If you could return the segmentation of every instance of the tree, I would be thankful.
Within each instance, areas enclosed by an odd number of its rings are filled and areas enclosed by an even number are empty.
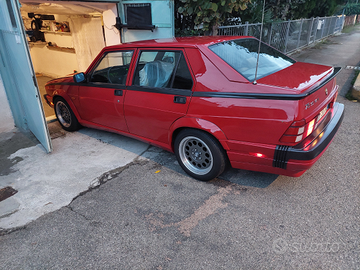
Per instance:
[[[218,27],[221,25],[226,18],[226,14],[230,14],[234,11],[245,10],[250,2],[252,0],[214,0],[210,1],[204,0],[179,0],[184,4],[178,8],[178,12],[186,16],[196,16],[194,22],[196,26],[200,26],[206,31],[212,30],[212,34],[216,36]]]
[[[341,5],[337,6],[336,11],[335,9],[335,14],[340,15],[344,13],[347,16],[356,14],[360,14],[360,3],[346,3],[345,5]]]
[[[301,4],[294,9],[294,18],[296,19],[301,18],[320,17],[329,16],[333,15],[336,8],[339,4],[343,3],[343,0],[307,0],[302,4]]]
[[[234,12],[229,16],[228,17],[226,23],[228,25],[238,24],[247,22],[252,23],[260,23],[262,20],[263,4],[263,0],[252,0],[247,9],[242,11]],[[274,20],[274,16],[273,15],[272,10],[267,7],[265,7],[264,18],[264,23],[269,23],[273,21]],[[240,23],[234,20],[234,18],[240,18],[241,22]]]
[[[337,5],[343,2],[345,0],[266,0],[265,5],[265,22],[276,21],[290,20],[294,20],[304,18],[318,17],[329,16],[333,15]],[[251,23],[256,23],[261,22],[262,6],[264,0],[252,0],[251,4],[247,7],[249,8],[243,12],[235,13],[231,15],[241,17],[242,22],[248,21]]]
[[[276,21],[281,21],[285,20],[294,19],[294,13],[297,8],[302,4],[309,0],[265,0],[264,22],[268,23]],[[230,17],[240,17],[242,22],[257,23],[261,22],[262,18],[263,6],[264,0],[252,0],[247,9],[243,11],[233,12]]]
[[[203,35],[205,32],[201,30],[203,29],[199,29],[195,28],[195,20],[196,16],[197,15],[193,14],[190,16],[186,16],[178,12],[179,8],[181,11],[180,7],[184,8],[184,3],[183,3],[179,0],[175,0],[175,15],[174,13],[175,21],[175,35],[178,36],[192,36]]]

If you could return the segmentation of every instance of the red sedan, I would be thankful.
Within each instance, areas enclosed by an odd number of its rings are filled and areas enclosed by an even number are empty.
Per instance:
[[[47,83],[45,96],[50,106],[54,107],[58,120],[65,130],[74,131],[83,126],[110,131],[133,137],[175,153],[180,166],[194,178],[205,181],[215,178],[223,172],[228,162],[235,168],[292,176],[300,176],[316,162],[330,144],[343,119],[344,106],[336,102],[338,91],[335,77],[341,68],[297,62],[265,44],[261,44],[259,54],[259,41],[251,37],[189,37],[135,42],[104,48],[86,71],[72,76],[53,80]]]

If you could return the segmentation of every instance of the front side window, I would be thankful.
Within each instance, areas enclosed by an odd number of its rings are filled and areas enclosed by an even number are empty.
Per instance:
[[[118,52],[109,52],[102,58],[97,66],[94,70],[90,78],[90,82],[99,83],[104,83],[121,84],[125,85],[130,63],[134,51],[120,51]]]
[[[252,82],[255,78],[256,66],[258,56],[259,42],[257,39],[239,39],[237,40],[232,40],[219,43],[209,46],[209,49],[212,51],[247,79]],[[262,42],[260,51],[258,68],[257,79],[267,76],[292,65],[295,61],[273,48],[263,43]]]
[[[135,72],[133,85],[155,88],[171,88],[191,90],[193,84],[191,75],[183,54],[179,51],[143,51],[140,55],[138,63]]]

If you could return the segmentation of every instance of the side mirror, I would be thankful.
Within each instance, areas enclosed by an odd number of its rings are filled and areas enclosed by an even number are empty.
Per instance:
[[[81,83],[85,81],[86,81],[86,77],[84,73],[82,72],[83,73],[78,73],[74,75],[73,76],[74,81],[77,83]]]

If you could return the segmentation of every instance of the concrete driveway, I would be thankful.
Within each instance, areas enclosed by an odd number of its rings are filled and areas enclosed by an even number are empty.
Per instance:
[[[68,153],[61,158],[69,159],[61,168],[70,180],[66,185],[85,179],[84,189],[96,183],[100,185],[65,203],[59,210],[53,211],[22,227],[15,229],[3,230],[0,240],[0,268],[5,269],[325,269],[360,269],[360,201],[359,196],[360,186],[359,149],[360,127],[360,104],[346,100],[343,96],[349,88],[353,70],[344,69],[338,77],[341,94],[337,101],[345,104],[346,112],[343,123],[331,145],[317,163],[301,177],[296,178],[246,171],[230,170],[214,180],[207,183],[200,182],[186,176],[179,167],[173,154],[145,145],[131,148],[134,143],[120,136],[86,129],[55,139],[57,147]],[[360,31],[358,26],[358,31],[331,38],[327,43],[294,55],[294,59],[331,65],[354,66],[360,65]],[[30,169],[30,155],[26,147],[12,157],[17,167],[9,166],[9,175],[21,172],[28,173],[23,165]],[[79,161],[77,156],[69,158],[77,144],[94,163],[89,163],[84,159],[86,170],[70,171],[71,165]],[[119,167],[113,161],[96,163],[101,158],[115,155],[122,148],[132,154],[127,165]],[[100,156],[91,157],[93,149],[101,146],[105,147]],[[71,192],[74,187],[57,190],[55,197]],[[2,227],[11,219],[11,215],[0,220]],[[32,183],[36,183],[38,172],[32,171]],[[51,180],[53,175],[42,169],[41,173]],[[64,141],[76,138],[74,143],[68,144]],[[110,146],[118,148],[113,153]],[[42,204],[47,204],[47,200],[42,199]],[[62,178],[55,181],[60,184]]]

